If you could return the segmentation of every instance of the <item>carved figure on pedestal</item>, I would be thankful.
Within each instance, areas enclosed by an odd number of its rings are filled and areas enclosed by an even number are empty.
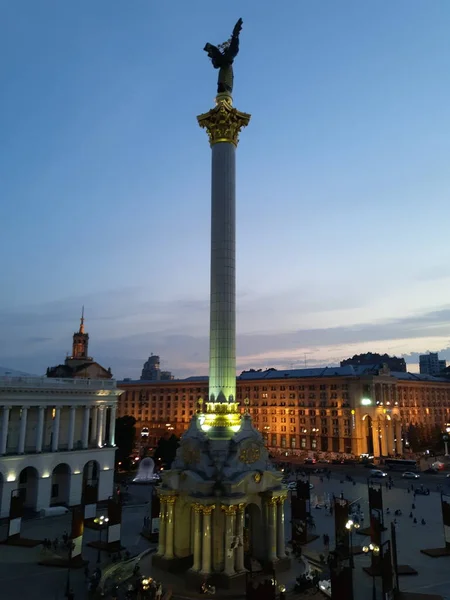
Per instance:
[[[232,65],[239,51],[239,34],[242,28],[243,21],[240,17],[233,30],[231,38],[226,42],[217,46],[207,43],[204,48],[212,62],[214,68],[219,69],[218,80],[218,86],[217,90],[218,94],[225,93],[231,94],[233,89],[233,82],[234,78]]]

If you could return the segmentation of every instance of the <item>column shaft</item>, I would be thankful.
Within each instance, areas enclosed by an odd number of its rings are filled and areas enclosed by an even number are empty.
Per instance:
[[[211,515],[214,505],[203,506],[203,516],[202,539],[202,566],[201,573],[206,575],[210,574],[211,570]]]
[[[36,453],[42,453],[43,441],[44,424],[45,416],[45,407],[41,405],[38,409],[38,420],[36,432]]]
[[[24,453],[25,445],[26,434],[27,418],[28,408],[23,406],[21,410],[20,425],[19,438],[17,451],[20,455]]]
[[[285,532],[284,509],[284,504],[285,498],[279,497],[277,505],[277,556],[281,559],[286,557],[285,546]]]
[[[76,411],[76,407],[72,406],[70,408],[69,420],[68,435],[68,450],[73,450],[74,442],[75,425]]]
[[[201,536],[201,509],[200,505],[193,505],[194,515],[194,542],[193,559],[193,563],[192,570],[199,571],[201,567]]]
[[[98,408],[99,413],[98,418],[97,443],[98,447],[103,447],[104,437],[104,407],[102,406]]]
[[[9,424],[10,410],[10,406],[3,406],[2,418],[1,439],[1,444],[0,453],[5,454],[7,450],[7,444]]]
[[[268,550],[268,560],[272,562],[276,561],[277,557],[277,551],[276,528],[277,523],[276,520],[276,498],[270,498],[268,502],[268,541],[269,545]]]
[[[235,263],[235,230],[236,226],[235,207],[235,146],[230,142],[213,144],[212,151],[211,262],[210,346],[209,371],[209,400],[228,402],[231,395],[235,401],[236,395],[235,293],[236,282]]]
[[[87,449],[89,444],[89,429],[90,411],[90,407],[85,405],[84,410],[83,424],[82,439],[82,445],[83,449]]]
[[[160,556],[164,556],[166,545],[166,504],[163,498],[160,498],[159,528],[158,540],[158,544],[157,555]]]
[[[167,497],[167,510],[166,529],[166,533],[165,558],[170,559],[174,559],[174,509],[175,497]]]
[[[235,545],[236,539],[234,531],[236,506],[225,506],[221,508],[225,511],[225,525],[224,548],[224,573],[229,576],[233,575],[235,572],[234,568],[235,556]]]
[[[235,559],[235,568],[238,573],[244,570],[244,505],[240,504],[237,511],[236,526],[236,535],[238,539],[238,546],[236,550]]]
[[[117,409],[116,405],[112,405],[110,408],[110,418],[109,439],[109,445],[111,446],[115,446],[115,431],[116,413],[116,409]]]
[[[59,442],[60,419],[60,411],[61,411],[60,407],[56,407],[55,410],[55,416],[53,420],[52,439],[52,452],[56,452],[58,450]]]

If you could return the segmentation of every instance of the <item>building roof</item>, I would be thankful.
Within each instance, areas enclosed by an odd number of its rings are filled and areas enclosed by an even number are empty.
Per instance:
[[[380,368],[379,364],[372,365],[349,365],[342,367],[325,367],[305,369],[278,370],[274,369],[251,371],[246,371],[237,376],[237,381],[254,381],[284,379],[311,378],[348,377],[357,377],[377,374]],[[397,371],[389,371],[391,376],[400,380],[414,381],[449,382],[447,378]],[[192,383],[196,382],[203,383],[208,383],[208,376],[191,376],[184,379],[177,379],[171,380],[171,383]],[[161,381],[125,380],[117,383],[134,384],[158,384],[163,386],[167,382]]]

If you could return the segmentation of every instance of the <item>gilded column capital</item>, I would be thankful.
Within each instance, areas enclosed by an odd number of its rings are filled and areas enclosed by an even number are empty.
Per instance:
[[[278,498],[276,497],[271,497],[267,499],[267,504],[270,506],[276,506],[278,501]]]
[[[167,495],[162,497],[167,504],[172,505],[174,504],[177,498],[177,496],[175,495]]]
[[[237,506],[235,505],[221,505],[221,509],[227,516],[231,516],[235,515],[237,508]]]
[[[237,509],[239,512],[243,512],[245,509],[245,503],[240,503],[237,505]]]
[[[191,505],[194,512],[200,514],[202,511],[203,506],[197,503],[195,503]]]
[[[282,495],[276,498],[277,503],[281,505],[284,503],[288,496]]]
[[[202,508],[204,515],[211,515],[212,511],[215,509],[215,505],[203,505]]]
[[[216,101],[217,103],[216,107],[205,113],[198,116],[197,119],[200,127],[205,128],[207,132],[211,146],[221,142],[233,143],[237,147],[240,130],[247,126],[251,118],[250,114],[239,111],[235,108],[233,108],[231,102],[224,98],[218,97]]]

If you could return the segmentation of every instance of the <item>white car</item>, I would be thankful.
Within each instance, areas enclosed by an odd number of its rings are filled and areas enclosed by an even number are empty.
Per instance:
[[[421,476],[419,474],[412,472],[405,472],[402,474],[402,478],[411,479],[417,479]]]
[[[370,477],[379,478],[386,477],[387,475],[388,474],[378,469],[372,469],[370,472]]]

